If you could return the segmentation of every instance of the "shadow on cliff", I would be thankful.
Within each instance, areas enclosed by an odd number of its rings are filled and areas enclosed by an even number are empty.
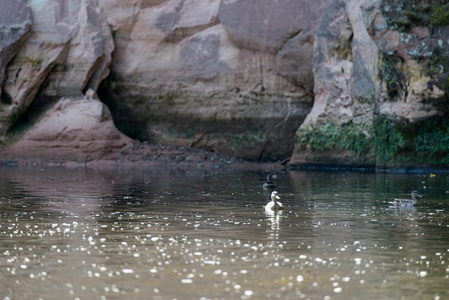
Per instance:
[[[286,118],[242,118],[234,117],[224,120],[212,117],[188,116],[179,113],[174,113],[157,111],[157,104],[152,111],[151,99],[146,99],[133,100],[137,102],[148,101],[148,111],[143,111],[138,103],[135,108],[119,99],[120,92],[114,94],[114,86],[117,90],[117,84],[112,83],[111,75],[101,83],[98,92],[99,98],[110,108],[115,124],[120,131],[131,138],[155,144],[160,144],[168,146],[174,146],[193,147],[216,153],[233,156],[251,161],[261,162],[288,161],[293,152],[295,144],[295,133],[304,120],[305,115],[297,115]]]

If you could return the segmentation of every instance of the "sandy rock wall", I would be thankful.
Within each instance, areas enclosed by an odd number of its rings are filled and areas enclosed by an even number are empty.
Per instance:
[[[130,137],[166,145],[190,146],[258,161],[288,159],[293,154],[292,163],[324,161],[373,164],[402,156],[405,150],[415,154],[431,147],[440,158],[449,148],[432,148],[441,134],[421,129],[430,120],[444,129],[449,87],[449,53],[447,39],[449,32],[449,5],[446,1],[356,0],[257,0],[84,0],[62,1],[22,0],[12,1],[0,0],[0,97],[0,136],[4,137],[17,120],[63,98],[76,102],[81,99],[99,98],[110,110],[116,127]],[[36,140],[28,135],[28,140],[53,146],[50,133],[47,139]],[[54,137],[57,143],[70,145],[67,140]],[[86,102],[95,111],[99,101]],[[114,141],[114,137],[106,130],[102,133]],[[89,135],[78,130],[79,137]],[[67,116],[67,123],[76,120]]]
[[[102,4],[115,38],[115,49],[111,66],[111,75],[104,81],[99,93],[101,97],[110,107],[118,126],[131,134],[142,135],[151,142],[194,146],[217,152],[235,155],[255,160],[288,158],[293,150],[295,132],[312,107],[313,95],[312,59],[314,35],[317,28],[316,18],[320,18],[325,1],[289,1],[275,2],[266,0],[257,2],[237,1],[171,0],[167,1],[103,1]]]
[[[441,120],[447,115],[448,69],[447,54],[442,49],[449,24],[449,13],[446,21],[432,25],[432,17],[445,10],[444,6],[427,1],[417,1],[413,3],[393,0],[379,1],[364,1],[340,0],[334,2],[322,19],[316,38],[313,69],[315,82],[314,90],[315,96],[313,109],[297,132],[297,143],[291,162],[295,164],[308,163],[367,164],[399,163],[417,159],[422,150],[431,148],[422,143],[441,143],[432,139],[439,134],[442,138],[446,133],[427,132],[422,128],[431,118],[439,126],[445,126]],[[407,27],[399,27],[404,23]]]
[[[6,68],[10,62],[15,56],[19,50],[29,31],[32,23],[31,16],[31,10],[28,6],[26,0],[11,1],[3,0],[0,3],[0,7],[5,11],[0,19],[0,87],[4,86]],[[4,95],[0,89],[0,95],[2,103],[11,102],[7,95]],[[0,122],[5,122],[4,119],[8,119],[8,114],[0,114]],[[5,129],[0,131],[1,135],[5,133]],[[0,129],[6,127],[0,125]]]
[[[86,163],[97,160],[117,159],[121,150],[132,144],[132,140],[118,131],[114,125],[109,109],[97,99],[92,98],[93,93],[90,89],[88,96],[76,99],[70,98],[62,98],[43,116],[41,121],[34,126],[17,142],[7,147],[4,151],[13,158],[25,158],[29,161],[46,160],[56,162],[72,161],[80,163]]]
[[[17,50],[4,72],[4,79],[2,83],[2,109],[0,113],[0,133],[4,134],[15,120],[26,112],[34,100],[38,97],[51,98],[59,98],[65,96],[71,96],[78,97],[90,88],[96,91],[99,84],[108,74],[111,56],[114,46],[110,29],[104,19],[97,0],[59,1],[44,1],[33,0],[17,2],[29,3],[15,9],[25,11],[20,15],[24,15],[30,11],[31,19],[24,20],[22,24],[27,24],[31,25],[21,45]]]

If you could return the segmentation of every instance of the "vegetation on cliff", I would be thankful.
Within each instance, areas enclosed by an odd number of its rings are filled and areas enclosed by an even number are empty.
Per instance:
[[[332,124],[327,124],[300,129],[297,138],[297,148],[301,150],[310,150],[318,155],[327,151],[346,151],[350,153],[355,161],[362,162],[374,157],[377,164],[392,164],[409,162],[434,166],[449,165],[449,120],[444,117],[436,117],[414,124],[403,122],[394,123],[385,115],[379,115],[371,126],[350,123],[339,126]]]
[[[416,151],[420,154],[417,159],[420,162],[435,164],[440,164],[449,165],[449,121],[447,118],[439,117],[434,117],[420,125],[419,128],[418,134],[414,141],[415,143]]]
[[[410,32],[413,27],[428,27],[431,36],[432,42],[422,47],[421,51],[415,51],[407,53],[418,59],[424,68],[424,73],[431,78],[431,83],[448,92],[449,90],[449,49],[446,45],[446,27],[449,26],[449,0],[434,1],[430,0],[416,0],[412,1],[394,0],[383,0],[382,9],[388,25],[391,30],[396,30],[404,34],[402,38],[406,43],[413,36]]]
[[[320,126],[312,126],[300,129],[299,132],[296,143],[298,149],[305,150],[309,148],[313,151],[323,152],[333,150],[343,151],[344,150],[349,151],[356,158],[363,157],[369,153],[371,146],[371,142],[369,138],[370,134],[365,126],[350,123],[340,126],[333,124],[324,124]]]
[[[348,123],[340,126],[333,124],[326,124],[319,126],[312,126],[300,130],[297,139],[297,148],[304,150],[309,149],[316,152],[322,152],[335,150],[340,151],[348,151],[357,162],[374,156],[377,162],[393,162],[398,156],[400,149],[404,144],[404,140],[402,135],[392,122],[384,115],[377,117],[373,125]]]
[[[383,6],[384,12],[387,16],[390,16],[389,23],[393,28],[404,32],[408,31],[414,26],[444,26],[449,25],[449,1],[445,0],[440,1],[428,0],[403,1],[393,0],[384,0]]]

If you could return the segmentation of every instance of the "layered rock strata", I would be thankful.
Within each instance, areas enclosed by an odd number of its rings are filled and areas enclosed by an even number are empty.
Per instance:
[[[17,47],[12,59],[3,71],[4,80],[0,82],[2,86],[0,120],[0,134],[3,135],[18,118],[23,115],[37,98],[56,99],[63,97],[78,97],[82,95],[89,89],[96,91],[101,81],[108,75],[111,56],[114,46],[111,33],[97,1],[93,0],[59,1],[44,1],[33,0],[29,1],[17,1],[23,4],[10,10],[16,13],[11,16],[23,29],[15,33],[27,32],[26,38],[22,35],[21,46]],[[1,9],[4,16],[8,11],[2,4]],[[8,39],[15,34],[11,33],[5,35]],[[2,2],[13,3],[11,0]]]
[[[118,153],[132,144],[132,140],[118,131],[113,122],[109,109],[100,101],[89,96],[78,99],[64,98],[59,101],[49,110],[45,114],[39,122],[25,133],[18,141],[4,149],[4,153],[13,159],[18,158],[38,161],[43,159],[49,161],[58,162],[71,161],[81,163],[110,159],[115,160],[120,159]]]
[[[313,108],[298,131],[296,147],[291,162],[295,164],[313,163],[340,164],[407,164],[411,161],[415,163],[444,163],[447,145],[440,148],[428,145],[442,142],[442,137],[449,135],[446,129],[435,133],[433,125],[427,126],[430,119],[437,127],[444,126],[444,118],[447,114],[448,69],[449,61],[443,58],[447,55],[443,50],[449,22],[449,14],[445,24],[431,24],[423,11],[423,19],[415,24],[406,18],[417,18],[420,6],[429,3],[427,17],[432,18],[442,8],[440,4],[422,2],[413,4],[403,1],[342,1],[335,1],[324,15],[316,39],[313,68],[315,83],[314,89],[315,99]],[[409,25],[404,28],[398,28],[398,20]],[[435,156],[430,160],[423,156]]]
[[[267,0],[254,2],[238,1],[171,0],[162,2],[134,1],[132,6],[121,1],[103,1],[104,9],[114,34],[116,47],[111,68],[111,74],[104,82],[100,90],[100,96],[108,104],[119,127],[130,134],[157,143],[186,145],[238,156],[253,160],[284,159],[292,154],[295,132],[310,110],[313,102],[312,54],[314,37],[325,1],[287,1],[275,2]]]
[[[292,164],[315,163],[377,164],[410,162],[449,164],[449,137],[447,117],[449,55],[447,39],[449,32],[449,5],[445,1],[353,0],[286,1],[200,0],[89,0],[59,1],[22,0],[12,1],[0,0],[0,98],[0,136],[4,137],[20,124],[26,124],[29,130],[24,136],[30,149],[46,145],[48,149],[85,149],[91,156],[103,157],[107,146],[120,152],[120,145],[132,142],[108,127],[116,126],[129,137],[165,145],[189,146],[257,161],[290,159]],[[104,110],[96,96],[110,109],[114,122],[96,117],[87,121],[84,112]],[[60,101],[66,101],[64,107],[73,107],[62,114]],[[70,138],[60,128],[72,128]],[[55,128],[43,122],[53,120]],[[91,145],[79,143],[87,139]],[[41,111],[46,118],[38,118]],[[42,120],[34,125],[31,120]]]

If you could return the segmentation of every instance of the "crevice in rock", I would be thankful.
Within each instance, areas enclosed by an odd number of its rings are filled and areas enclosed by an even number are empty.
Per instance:
[[[97,90],[96,89],[98,98],[109,110],[111,114],[113,122],[115,126],[120,132],[129,137],[135,139],[142,141],[144,140],[148,140],[146,129],[146,125],[141,123],[139,120],[138,113],[126,108],[121,107],[119,103],[114,99],[113,90],[114,88],[111,83],[113,76],[111,72],[108,77],[101,81]]]
[[[97,90],[103,75],[104,75],[105,69],[105,54],[104,54],[96,60],[92,65],[88,73],[87,73],[85,82],[83,83],[82,92],[84,95],[90,89],[94,90],[95,91]]]
[[[3,89],[2,87],[1,98],[1,102],[2,104],[11,105],[13,100],[12,99],[12,98],[7,91],[3,90]]]
[[[280,51],[282,50],[288,41],[300,35],[303,30],[304,29],[299,29],[298,31],[292,32],[284,41],[283,40],[279,48],[275,50],[274,55],[275,56],[277,56],[279,52]]]
[[[265,153],[267,148],[267,143],[269,142],[267,142],[262,149],[257,159],[257,162],[261,162]]]
[[[167,35],[163,41],[163,43],[171,43],[175,44],[180,42],[181,41],[186,38],[194,35],[198,33],[214,26],[218,25],[219,23],[218,19],[214,19],[211,23],[190,27],[179,27],[174,29],[171,33]]]
[[[25,113],[15,117],[11,122],[11,124],[7,130],[7,134],[14,137],[20,136],[23,134],[41,119],[49,109],[51,109],[58,100],[58,98],[49,97],[41,95],[39,92],[35,98],[28,108]]]

